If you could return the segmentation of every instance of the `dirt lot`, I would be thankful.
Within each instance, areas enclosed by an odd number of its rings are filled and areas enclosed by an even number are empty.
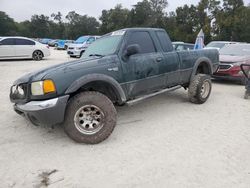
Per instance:
[[[214,83],[211,97],[204,105],[197,105],[189,103],[187,97],[187,92],[183,89],[155,97],[132,107],[121,107],[117,108],[119,114],[117,127],[109,139],[99,145],[90,145],[76,144],[65,135],[61,126],[57,126],[53,129],[45,126],[37,127],[32,125],[12,110],[12,105],[9,101],[9,89],[14,80],[24,74],[37,69],[69,60],[65,51],[59,51],[51,50],[52,54],[48,59],[39,62],[31,61],[0,61],[0,97],[1,101],[0,116],[0,187],[41,187],[49,185],[49,187],[125,187],[188,187],[193,188],[198,187],[209,188],[250,187],[250,100],[243,100],[244,87],[236,84],[224,83]]]

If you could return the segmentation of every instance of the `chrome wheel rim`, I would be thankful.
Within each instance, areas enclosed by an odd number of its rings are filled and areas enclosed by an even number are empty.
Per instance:
[[[209,94],[210,90],[210,83],[208,81],[204,81],[204,82],[201,88],[201,96],[202,98],[206,98]]]
[[[33,55],[33,56],[35,60],[39,60],[42,59],[43,56],[41,52],[39,51],[35,51]]]
[[[83,134],[91,135],[96,133],[100,131],[102,128],[104,124],[104,120],[105,116],[102,110],[96,106],[94,105],[86,105],[82,107],[75,113],[74,120],[74,124],[75,126],[78,130],[80,132]]]

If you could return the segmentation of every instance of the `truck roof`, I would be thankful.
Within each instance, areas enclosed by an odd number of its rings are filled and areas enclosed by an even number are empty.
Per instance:
[[[152,30],[155,31],[162,30],[166,31],[164,29],[160,28],[155,28],[141,27],[135,27],[131,28],[125,28],[120,30],[127,30],[125,31],[132,30]]]

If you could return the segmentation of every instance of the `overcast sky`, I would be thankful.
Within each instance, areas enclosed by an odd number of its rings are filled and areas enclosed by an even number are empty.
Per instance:
[[[99,18],[103,9],[108,9],[113,8],[116,4],[121,3],[125,7],[130,9],[132,5],[136,4],[137,0],[97,0],[39,0],[0,0],[0,11],[6,12],[9,16],[13,18],[17,21],[22,21],[28,19],[35,14],[40,14],[51,15],[51,13],[55,13],[59,11],[65,16],[69,11],[75,11],[83,16],[85,14]],[[190,0],[186,1],[180,0],[168,0],[169,4],[167,11],[172,11],[176,9],[176,7],[181,6],[185,4],[197,4],[200,0]],[[243,0],[247,3],[250,3],[250,0]]]

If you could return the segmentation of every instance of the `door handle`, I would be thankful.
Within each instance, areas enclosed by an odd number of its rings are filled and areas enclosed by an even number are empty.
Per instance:
[[[119,71],[119,68],[117,67],[111,67],[113,68],[108,68],[108,71],[115,71],[115,72]]]
[[[160,62],[164,59],[162,57],[158,57],[156,60],[156,62]]]

